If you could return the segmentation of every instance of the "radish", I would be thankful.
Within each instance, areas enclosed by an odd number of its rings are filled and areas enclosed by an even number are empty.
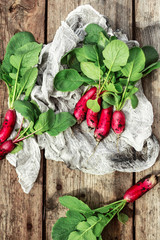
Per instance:
[[[116,134],[120,134],[124,131],[125,125],[125,116],[123,112],[121,111],[115,111],[113,114],[112,119],[111,126],[113,130]]]
[[[4,159],[6,155],[12,151],[15,147],[16,146],[13,142],[12,140],[7,140],[9,141],[6,141],[0,145],[0,160]]]
[[[98,123],[98,112],[95,112],[90,109],[89,110],[88,108],[86,117],[87,123],[87,125],[91,128],[96,128]],[[98,99],[98,103],[101,107],[101,98]],[[96,99],[96,95],[95,94],[92,98],[92,100],[95,100]]]
[[[124,199],[128,202],[133,202],[139,198],[145,193],[151,189],[156,185],[158,181],[157,180],[157,176],[153,175],[152,176],[142,179],[126,191],[124,195]]]
[[[103,138],[107,136],[110,130],[111,120],[113,111],[113,107],[111,105],[111,107],[104,109],[102,109],[100,117],[98,124],[98,126],[95,131],[94,134],[95,137],[97,141],[101,141]]]
[[[92,98],[95,93],[97,92],[97,88],[95,87],[93,87],[83,95],[80,99],[76,105],[74,112],[74,115],[77,120],[77,123],[80,124],[85,118],[86,112],[87,114],[87,109],[88,109],[86,104],[88,100]]]
[[[0,130],[0,143],[3,143],[11,134],[14,128],[16,121],[16,111],[14,109],[10,109],[6,112],[5,116],[2,126]]]

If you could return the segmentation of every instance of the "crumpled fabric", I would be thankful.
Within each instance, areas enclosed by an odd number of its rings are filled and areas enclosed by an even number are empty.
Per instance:
[[[78,169],[87,173],[99,175],[110,173],[115,171],[128,172],[136,172],[141,171],[150,167],[155,163],[159,153],[159,145],[156,137],[152,135],[153,111],[152,106],[145,96],[140,82],[138,83],[139,91],[137,94],[139,101],[138,107],[133,110],[129,101],[125,104],[123,111],[126,117],[126,127],[119,140],[112,129],[109,135],[97,145],[94,137],[94,130],[89,130],[85,120],[81,125],[76,125],[55,137],[52,137],[46,133],[35,138],[30,138],[24,141],[24,145],[23,150],[15,154],[8,154],[7,158],[11,164],[15,166],[22,189],[25,193],[29,193],[38,175],[40,167],[40,149],[44,149],[46,159],[48,159],[65,162],[70,169]],[[127,36],[120,31],[113,32],[106,18],[100,14],[89,5],[84,5],[77,8],[69,14],[65,21],[63,21],[58,29],[52,42],[44,46],[40,54],[39,73],[37,83],[32,92],[31,98],[36,101],[42,111],[47,111],[49,107],[57,113],[64,111],[73,113],[75,105],[80,98],[86,87],[81,87],[77,90],[72,92],[62,92],[54,90],[53,80],[58,71],[64,68],[60,63],[61,57],[66,53],[77,46],[77,44],[83,40],[85,35],[85,27],[90,23],[96,23],[103,27],[109,35],[116,35],[119,39],[123,41],[130,47],[139,45],[137,41],[128,41]],[[16,127],[20,126],[21,117],[18,113],[18,122]]]

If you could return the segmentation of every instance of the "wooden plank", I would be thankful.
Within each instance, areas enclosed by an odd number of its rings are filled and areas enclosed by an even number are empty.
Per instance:
[[[65,209],[57,202],[60,195],[70,194],[79,198],[87,203],[93,208],[106,204],[109,202],[122,198],[124,192],[128,187],[132,185],[132,174],[122,173],[116,173],[100,176],[85,174],[77,170],[69,170],[66,165],[60,162],[48,160],[46,167],[46,239],[51,240],[51,230],[53,225],[59,217],[65,216]],[[65,20],[68,13],[79,5],[90,3],[97,10],[111,19],[112,26],[114,29],[119,28],[123,28],[125,33],[129,34],[130,38],[132,37],[132,1],[128,0],[114,1],[76,1],[48,0],[48,19],[47,38],[48,42],[52,40],[54,35],[62,20]],[[106,228],[103,235],[104,239],[115,239],[120,240],[128,239],[133,240],[132,210],[132,206],[131,204],[127,210],[130,217],[129,222],[125,225],[120,224],[116,219]]]
[[[17,175],[14,167],[9,164],[6,160],[0,162],[0,233],[0,240],[19,240],[17,239],[29,240],[42,239],[42,213],[43,191],[43,169],[42,167],[37,181],[34,186],[29,195],[24,194],[22,190],[18,181]],[[15,32],[24,30],[32,32],[38,41],[44,42],[44,29],[45,7],[45,0],[40,0],[36,1],[32,0],[26,1],[13,1],[9,0],[7,1],[1,1],[0,8],[0,26],[1,24],[0,33],[0,55],[1,59],[3,58],[5,51],[6,46],[10,38]],[[0,104],[0,108],[1,124],[7,109],[7,90],[4,84],[0,81],[0,93],[1,99]],[[41,22],[41,28],[37,27]]]
[[[140,199],[136,202],[135,231],[135,239],[155,240],[159,239],[160,233],[160,206],[159,191],[160,187],[157,185],[154,189],[145,195]],[[160,44],[159,40],[160,32],[160,1],[156,0],[150,1],[141,0],[141,1],[136,0],[135,2],[136,16],[135,14],[136,23],[135,36],[142,46],[145,45],[151,45],[155,47],[160,54]],[[147,97],[151,102],[153,106],[154,116],[153,132],[160,142],[160,124],[159,126],[160,118],[160,100],[159,96],[160,92],[160,70],[156,70],[151,74],[143,80],[143,84],[145,93]],[[145,171],[136,174],[136,180],[138,180],[144,176],[152,173],[156,173],[160,171],[160,158],[159,158],[155,165],[151,168]]]

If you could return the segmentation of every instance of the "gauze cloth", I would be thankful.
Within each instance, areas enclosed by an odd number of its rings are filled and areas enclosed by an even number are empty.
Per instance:
[[[138,85],[140,91],[136,94],[139,100],[138,108],[132,109],[130,101],[125,104],[123,111],[126,117],[126,126],[118,141],[116,134],[111,130],[109,135],[102,141],[100,142],[98,146],[94,138],[94,130],[89,130],[86,121],[76,125],[55,137],[52,137],[46,133],[35,138],[30,138],[24,141],[23,150],[15,154],[8,154],[7,158],[10,163],[16,167],[16,171],[18,175],[19,181],[25,193],[29,193],[38,175],[40,167],[40,149],[44,149],[46,159],[65,162],[70,169],[78,169],[86,173],[100,175],[110,173],[115,171],[128,172],[139,172],[152,166],[156,161],[159,151],[159,145],[156,138],[152,135],[153,111],[152,106],[145,96],[140,81]],[[44,46],[41,52],[40,58],[38,79],[36,85],[32,91],[31,98],[36,101],[42,112],[47,111],[49,107],[57,113],[64,111],[73,113],[75,106],[85,89],[85,87],[81,87],[77,90],[72,92],[61,92],[54,89],[53,81],[55,76],[63,67],[60,63],[62,56],[69,51],[77,46],[85,38],[85,27],[91,23],[96,23],[105,29],[110,36],[115,35],[121,40],[125,42],[129,47],[138,46],[138,41],[128,41],[127,36],[120,31],[113,32],[106,18],[100,14],[89,5],[84,5],[77,8],[69,14],[65,21],[63,21],[58,29],[52,42]],[[16,127],[20,126],[22,117],[18,113],[18,122]]]

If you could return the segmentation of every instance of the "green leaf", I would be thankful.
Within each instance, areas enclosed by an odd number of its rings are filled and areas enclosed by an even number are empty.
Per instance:
[[[102,108],[105,109],[109,108],[111,105],[104,101],[102,101]]]
[[[20,66],[22,57],[21,55],[15,56],[17,55],[11,55],[10,60],[10,64],[15,68],[18,70]],[[9,76],[11,74],[10,72]]]
[[[160,68],[160,61],[157,62],[152,64],[143,70],[143,77],[147,75],[154,70]]]
[[[94,100],[90,99],[87,101],[87,107],[93,111],[94,112],[99,112],[100,110],[100,106],[97,99]]]
[[[93,80],[85,76],[84,74],[84,77],[82,73],[81,77],[84,83],[86,83],[88,85],[93,85],[98,84],[98,81]]]
[[[134,94],[130,96],[131,104],[133,109],[135,109],[138,105],[138,99],[136,95]]]
[[[85,43],[94,44],[98,42],[99,37],[99,33],[102,32],[103,32],[103,33],[107,38],[107,34],[103,28],[96,24],[92,23],[88,25],[85,30],[87,34],[87,35],[84,40]]]
[[[131,96],[132,95],[136,93],[136,91],[137,93],[139,89],[133,86],[132,87],[127,93],[126,92],[125,98],[130,98]]]
[[[14,81],[16,78],[16,74],[14,73],[9,73],[9,75]]]
[[[121,68],[121,67],[126,65],[128,57],[129,57],[129,50],[126,44],[123,42],[119,40],[114,40],[108,44],[103,51],[103,55],[105,59],[104,62],[107,68],[111,70],[113,72],[119,71]]]
[[[35,68],[32,68],[28,69],[23,77],[24,85],[24,89],[27,89],[35,85],[36,80],[38,75],[38,69],[34,67]]]
[[[89,60],[94,62],[98,60],[98,53],[95,45],[85,45],[83,46],[85,58]]]
[[[145,63],[145,57],[143,52],[141,48],[137,47],[134,47],[129,50],[130,53],[128,61],[125,67],[121,70],[124,75],[125,76],[129,78],[129,81],[135,81],[139,80],[142,76],[142,73],[139,73],[144,69]]]
[[[12,73],[12,68],[13,68],[10,63],[10,56],[14,54],[17,49],[30,42],[35,42],[35,38],[34,37],[31,33],[27,32],[19,32],[15,34],[10,40],[8,44],[6,49],[6,53],[2,64],[2,67],[5,72],[9,74],[11,71]]]
[[[101,223],[97,223],[94,228],[93,230],[93,234],[94,233],[96,237],[99,237],[101,234],[104,228],[104,224],[102,225]]]
[[[158,61],[159,57],[159,56],[155,48],[151,46],[144,46],[143,48],[142,46],[143,53],[144,51],[145,59],[145,67],[147,67],[152,64]]]
[[[32,104],[34,113],[35,120],[36,120],[40,117],[39,116],[41,113],[39,106],[36,102],[37,101],[31,100],[30,103]]]
[[[78,62],[77,58],[75,54],[69,54],[67,57],[67,63],[68,67],[74,69],[79,72],[81,72],[79,60]]]
[[[99,219],[97,218],[99,217],[93,216],[87,218],[87,222],[90,226],[96,224]]]
[[[96,66],[94,63],[90,62],[81,62],[80,66],[82,71],[87,77],[92,79],[95,80],[99,80],[100,77],[103,73],[101,69],[99,68],[101,67]]]
[[[11,154],[13,154],[17,153],[21,150],[23,149],[23,142],[18,142],[20,143],[16,144],[16,146],[11,152]]]
[[[16,100],[14,103],[14,107],[16,111],[20,113],[22,116],[30,121],[34,122],[34,110],[33,105],[29,102],[25,100]]]
[[[87,59],[84,52],[84,48],[83,47],[81,48],[75,48],[74,51],[75,55],[76,53],[76,57],[79,62],[87,61]]]
[[[48,134],[52,136],[56,136],[61,132],[65,131],[68,128],[76,124],[76,119],[68,112],[60,112],[62,113],[57,113],[55,116],[55,120],[54,124],[47,132]]]
[[[76,212],[84,213],[92,211],[87,204],[86,204],[80,200],[75,197],[71,196],[64,196],[59,198],[59,202],[64,206],[70,209],[71,210],[78,211]]]
[[[18,93],[17,95],[17,99],[19,98],[22,93],[27,91],[27,94],[30,89],[30,91],[29,96],[34,86],[37,79],[38,74],[38,70],[35,66],[34,68],[29,68],[25,73],[23,77],[20,81],[20,83],[18,87],[17,88]]]
[[[77,219],[75,220],[80,222],[85,220],[85,217],[80,213],[76,211],[72,210],[68,210],[66,214],[67,217],[71,217],[75,219]]]
[[[55,122],[56,116],[55,118],[55,114],[53,110],[49,109],[48,111],[40,114],[39,117],[39,118],[36,123],[34,127],[34,128],[36,131],[35,135],[36,134],[39,135],[51,129],[53,126]]]
[[[15,51],[14,55],[19,56],[21,56],[21,62],[20,75],[23,76],[28,69],[34,66],[38,63],[39,58],[39,54],[41,50],[42,46],[42,44],[39,44],[35,42],[31,43],[28,43],[23,46]],[[11,60],[13,57],[14,56],[11,56]],[[20,58],[19,61],[20,63]]]
[[[104,30],[102,27],[97,24],[91,23],[92,24],[87,24],[89,25],[85,28],[85,32],[88,34],[98,34],[99,32],[103,32]]]
[[[103,100],[109,104],[115,106],[113,105],[118,105],[119,102],[121,98],[121,96],[117,95],[118,94],[112,93],[110,91],[110,93],[102,95]]]
[[[125,224],[128,220],[128,216],[126,214],[122,213],[118,213],[118,219],[121,223]]]
[[[77,227],[78,223],[84,220],[84,218],[80,213],[76,213],[76,217],[75,214],[75,212],[73,213],[70,212],[70,215],[68,217],[64,218],[60,218],[55,224],[52,229],[52,239],[55,240],[68,240],[69,234],[75,230],[76,230],[76,225]]]
[[[101,51],[105,49],[104,48],[108,45],[109,41],[107,37],[102,33],[104,32],[100,32],[99,35],[97,43],[98,46]]]
[[[112,92],[118,93],[122,93],[123,89],[121,84],[119,83],[114,84],[112,83],[108,83],[110,84],[106,84],[106,90]]]
[[[89,240],[87,239],[92,240],[97,240],[96,236],[93,234],[92,230],[87,230],[86,232],[84,231],[75,231],[70,234],[68,240]]]
[[[81,222],[77,225],[76,229],[82,231],[87,230],[90,226],[90,224],[88,222],[84,221]]]
[[[57,73],[54,79],[54,85],[56,89],[56,90],[64,92],[69,91],[73,91],[79,88],[83,83],[84,82],[82,78],[78,72],[76,70],[72,69],[64,69],[66,70],[61,70],[61,71]]]

